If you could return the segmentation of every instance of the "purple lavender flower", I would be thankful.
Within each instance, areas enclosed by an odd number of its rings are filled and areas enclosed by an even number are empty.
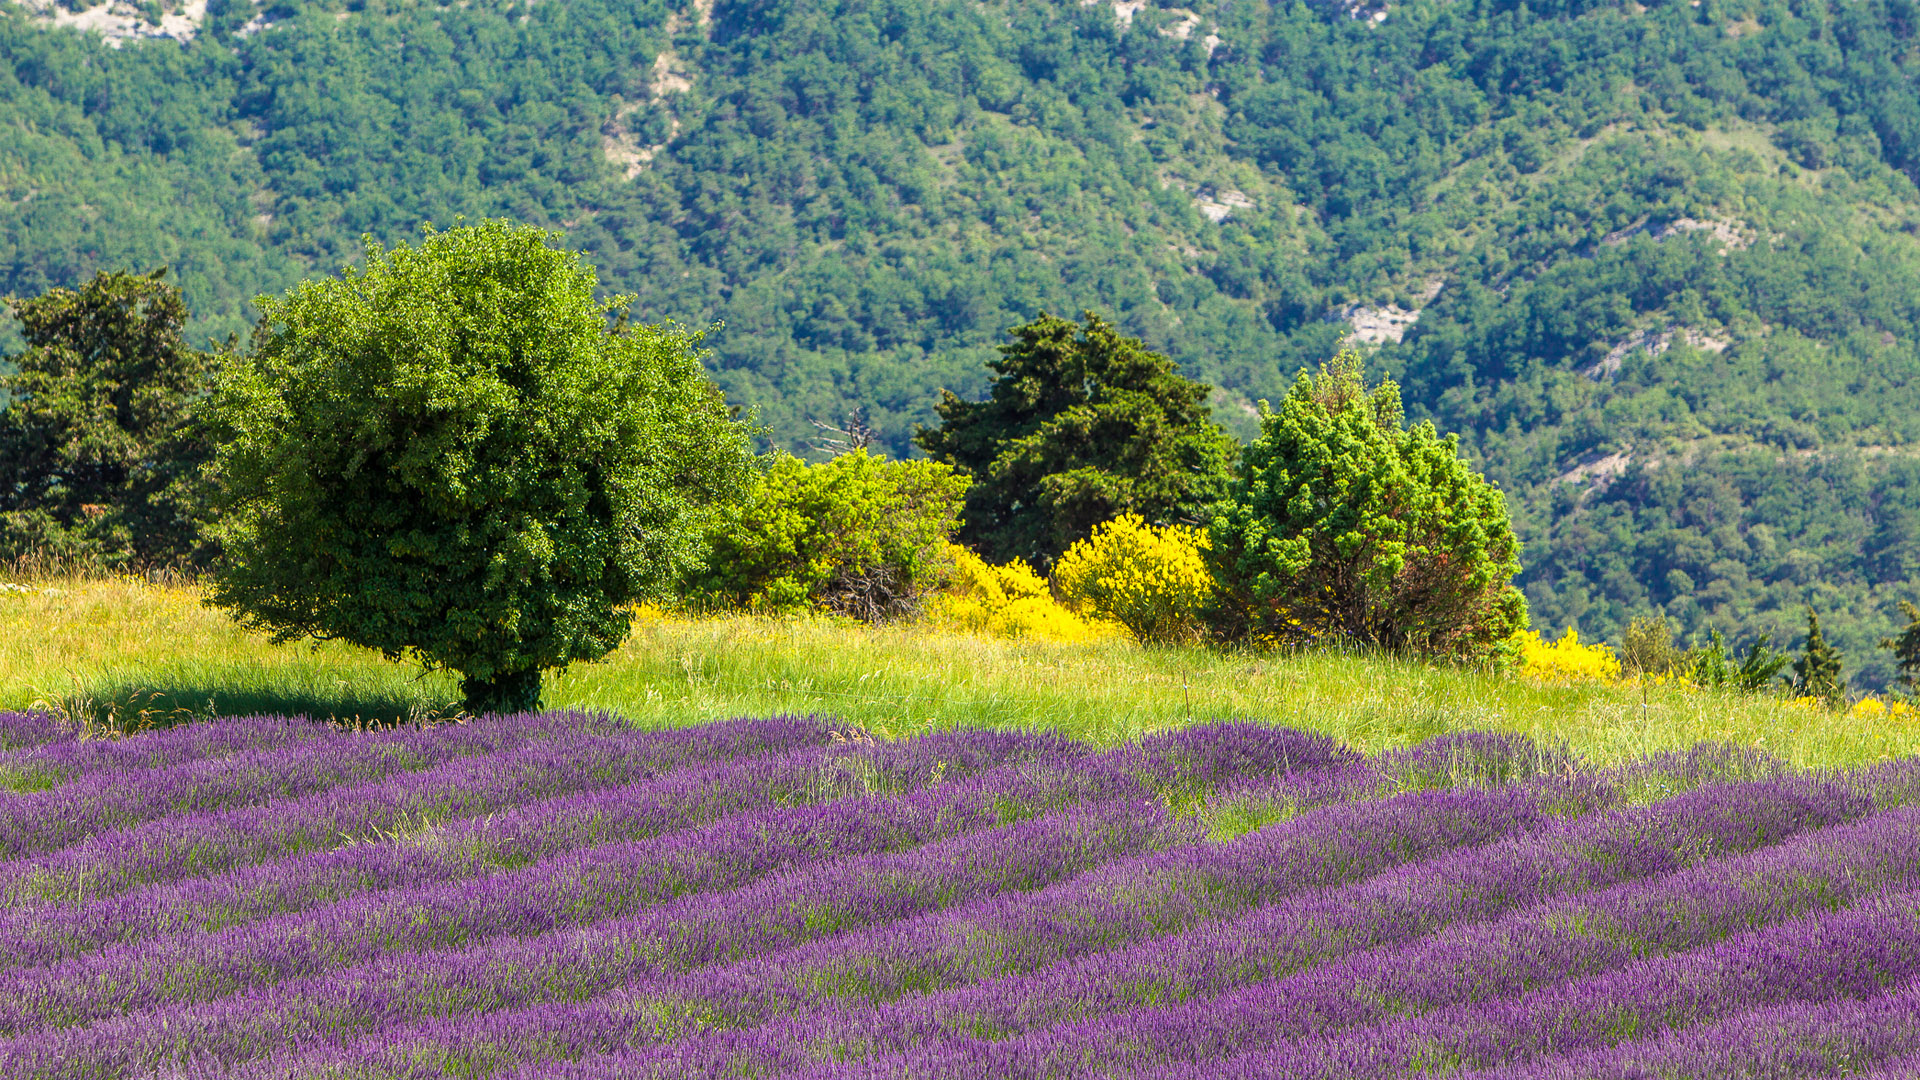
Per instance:
[[[1909,1080],[1920,1075],[1920,980],[1910,979],[1882,995],[1763,1007],[1740,1012],[1730,1018],[1615,1046],[1548,1056],[1524,1064],[1498,1067],[1465,1075],[1459,1080],[1636,1080],[1655,1076],[1668,1080],[1717,1080],[1734,1075],[1747,1080],[1805,1080],[1812,1077],[1857,1075],[1873,1066],[1866,1080]]]
[[[260,751],[317,739],[337,732],[333,727],[297,718],[270,716],[220,719],[146,732],[122,738],[86,739],[66,738],[0,751],[0,789],[21,792],[45,790],[93,773],[165,769],[196,761],[225,758],[248,751]]]
[[[295,852],[335,848],[388,831],[476,815],[578,787],[603,787],[642,779],[687,762],[731,757],[759,749],[825,743],[829,728],[818,720],[782,718],[624,735],[580,734],[580,726],[591,719],[567,714],[532,714],[414,733],[414,744],[401,744],[396,753],[441,761],[437,766],[258,806],[176,813],[121,830],[90,835],[69,846],[41,856],[0,863],[0,903],[67,902],[123,891],[144,883],[176,880]],[[568,770],[585,759],[588,768]]]
[[[523,936],[635,914],[647,906],[694,893],[740,887],[758,877],[833,857],[901,850],[1090,800],[1145,797],[1133,778],[1114,770],[1040,769],[1029,762],[913,793],[847,798],[816,807],[779,807],[648,840],[606,844],[496,873],[481,883],[465,880],[371,891],[341,903],[234,926],[213,934],[190,930],[49,965],[0,973],[0,1035],[48,1025],[66,1026],[172,1002],[208,999],[393,953],[455,948],[507,933]],[[897,773],[889,788],[925,785],[937,770],[921,769],[917,778],[901,774],[894,746],[861,756]],[[962,752],[942,756],[957,775],[981,755]],[[937,736],[927,742],[966,752],[952,737]],[[996,739],[1001,754],[1022,745],[1016,740]],[[764,763],[749,774],[763,776],[783,762]]]
[[[452,820],[428,830],[296,855],[184,881],[170,881],[78,905],[36,905],[0,911],[0,965],[11,967],[50,963],[116,942],[125,944],[162,934],[211,933],[247,921],[316,908],[373,890],[414,888],[500,871],[595,845],[635,841],[694,826],[728,815],[804,805],[854,794],[904,792],[1012,762],[1095,792],[1106,775],[1083,772],[1086,747],[1054,737],[971,730],[876,745],[843,742],[764,757],[747,755],[723,764],[697,764],[636,783],[595,790],[607,778],[601,762],[589,757],[567,760],[554,780],[572,792],[473,818]]]
[[[363,734],[335,728],[323,737],[213,758],[189,758],[167,768],[101,770],[56,788],[19,795],[0,806],[0,859],[15,859],[48,851],[100,833],[176,813],[203,812],[300,797],[471,757],[513,755],[545,733],[523,733],[487,723],[450,728],[402,729]],[[562,753],[574,743],[608,736],[553,733]]]
[[[78,1028],[37,1029],[0,1044],[0,1074],[10,1079],[148,1073],[188,1062],[232,1064],[264,1055],[278,1045],[332,1042],[409,1019],[495,1010],[542,1001],[575,1000],[644,977],[739,959],[865,926],[892,921],[1002,891],[1036,889],[1118,857],[1183,841],[1192,828],[1168,816],[1158,802],[1135,799],[1084,806],[935,843],[909,852],[826,860],[725,893],[695,896],[582,928],[494,940],[459,950],[386,957],[204,1003],[134,1013]]]
[[[1304,1080],[1398,1076],[1410,1071],[1458,1071],[1607,1047],[1729,1017],[1763,1006],[1874,998],[1920,974],[1920,893],[1903,892],[1871,897],[1851,908],[1799,917],[1677,955],[1644,959],[1573,983],[1335,1034],[1308,1037],[1273,1049],[1143,1072],[1140,1077],[1164,1080],[1210,1077]]]
[[[54,714],[40,710],[22,711],[0,711],[0,751],[8,751],[18,748],[45,745],[59,741],[76,739],[77,729],[62,723]]]
[[[772,1072],[824,1061],[875,1058],[861,1076],[1022,1077],[1097,1075],[1119,1062],[1143,1066],[1298,1033],[1333,1018],[1303,1010],[1294,997],[1271,997],[1296,981],[1259,982],[1290,969],[1308,969],[1297,978],[1316,986],[1313,965],[1371,945],[1388,945],[1348,962],[1392,980],[1424,946],[1389,947],[1459,922],[1468,926],[1542,897],[1655,875],[1714,855],[1749,850],[1784,835],[1863,813],[1869,803],[1837,786],[1797,780],[1702,789],[1664,804],[1615,810],[1395,870],[1347,888],[1261,908],[1246,916],[1014,979],[997,979],[880,1008],[814,1008],[803,1002],[761,1031],[714,1033],[608,1061],[596,1075],[642,1076],[721,1075],[736,1070]],[[1371,988],[1354,1002],[1348,1024],[1364,1022],[1375,1002]],[[391,1057],[428,1060],[418,1048],[396,1038]],[[619,1030],[621,1017],[604,1011],[597,1018],[603,1031]],[[1215,995],[1250,981],[1256,985],[1238,994]]]
[[[1351,806],[1332,806],[1226,844],[1197,844],[1118,862],[1030,895],[991,897],[972,904],[795,948],[724,968],[644,982],[585,1005],[552,1005],[439,1024],[368,1040],[361,1059],[346,1053],[356,1075],[402,1075],[422,1062],[441,1060],[450,1071],[471,1072],[483,1060],[544,1045],[569,1054],[619,1045],[619,1041],[656,1042],[708,1027],[760,1023],[779,1015],[812,1016],[1005,974],[1032,971],[1061,960],[1167,934],[1286,896],[1351,881],[1390,866],[1538,827],[1549,819],[1541,807],[1557,783],[1502,790],[1423,791]]]

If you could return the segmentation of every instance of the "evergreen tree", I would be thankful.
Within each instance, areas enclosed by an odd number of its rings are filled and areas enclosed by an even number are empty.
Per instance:
[[[1846,686],[1842,671],[1841,654],[1826,642],[1820,628],[1817,613],[1809,606],[1807,635],[1800,657],[1791,664],[1794,674],[1790,682],[1797,696],[1816,698],[1832,707],[1844,701]]]
[[[1881,639],[1880,647],[1893,653],[1898,674],[1895,682],[1908,697],[1920,696],[1920,608],[1903,599],[1899,606],[1909,621],[1899,636]]]
[[[1212,622],[1224,636],[1302,642],[1330,638],[1428,654],[1469,658],[1489,655],[1527,625],[1526,600],[1511,583],[1521,566],[1503,494],[1460,458],[1457,436],[1440,437],[1429,422],[1405,427],[1398,387],[1389,380],[1369,390],[1359,355],[1347,350],[1316,374],[1302,372],[1279,409],[1264,413],[1261,436],[1246,449],[1231,496],[1212,517],[1208,555],[1217,584]]]
[[[1790,656],[1771,647],[1771,635],[1762,632],[1741,658],[1730,679],[1730,685],[1735,689],[1748,693],[1763,693],[1774,685],[1774,681],[1790,661]]]
[[[1206,401],[1212,387],[1180,376],[1172,360],[1121,334],[1094,313],[1086,311],[1083,324],[1044,313],[1012,331],[1013,340],[990,365],[999,375],[987,400],[971,404],[946,391],[938,407],[942,425],[918,430],[915,442],[930,455],[971,475],[961,538],[996,563],[1018,557],[1044,568],[1099,524],[1129,512],[1155,525],[1202,522],[1205,508],[1224,493],[1234,451],[1233,440],[1213,422]]]
[[[165,281],[165,269],[144,275],[102,271],[77,289],[54,289],[36,298],[4,300],[22,325],[28,348],[11,359],[18,371],[0,377],[0,389],[14,399],[0,416],[0,558],[34,552],[101,564],[176,562],[203,550],[190,485],[208,450],[191,423],[191,407],[207,391],[212,357],[185,344],[181,333],[189,313],[178,288]]]

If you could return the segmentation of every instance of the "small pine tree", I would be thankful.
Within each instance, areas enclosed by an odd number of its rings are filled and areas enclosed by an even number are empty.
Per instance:
[[[1441,436],[1429,421],[1406,426],[1399,389],[1390,379],[1369,388],[1361,356],[1347,349],[1316,373],[1302,371],[1278,410],[1263,409],[1261,436],[1243,452],[1241,470],[1211,518],[1207,555],[1217,583],[1208,621],[1221,638],[1295,643],[1341,641],[1432,655],[1477,658],[1504,653],[1527,622],[1525,598],[1511,582],[1521,565],[1503,494],[1461,457],[1457,435]]]
[[[1801,657],[1793,662],[1794,677],[1790,680],[1794,692],[1799,696],[1816,698],[1830,705],[1838,705],[1844,698],[1846,686],[1842,670],[1842,659],[1839,652],[1826,643],[1820,629],[1816,611],[1808,607],[1808,630]]]
[[[1893,652],[1898,675],[1894,682],[1908,698],[1920,697],[1920,608],[1903,599],[1899,606],[1908,619],[1907,625],[1897,637],[1880,639],[1879,647]]]
[[[1724,640],[1717,627],[1709,627],[1709,644],[1693,649],[1693,658],[1688,673],[1689,680],[1701,688],[1717,690],[1726,688],[1733,677],[1733,671],[1728,662],[1728,656]]]
[[[1080,323],[1044,314],[1010,332],[1013,339],[989,365],[998,376],[987,400],[973,404],[946,392],[937,407],[941,425],[918,430],[914,442],[936,461],[947,463],[971,478],[959,538],[995,563],[1018,557],[1043,570],[1101,523],[1130,512],[1155,525],[1205,523],[1208,507],[1224,494],[1237,448],[1234,440],[1211,419],[1208,385],[1181,376],[1175,363],[1088,311]]]
[[[1774,685],[1774,680],[1791,659],[1785,654],[1772,648],[1770,634],[1762,633],[1740,658],[1729,678],[1729,686],[1744,693],[1762,693]]]

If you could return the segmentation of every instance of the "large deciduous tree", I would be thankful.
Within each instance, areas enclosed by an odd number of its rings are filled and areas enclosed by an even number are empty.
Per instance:
[[[1503,495],[1459,456],[1457,436],[1441,437],[1429,423],[1406,427],[1398,387],[1389,380],[1369,390],[1359,356],[1348,350],[1314,374],[1303,371],[1276,412],[1263,407],[1262,434],[1246,448],[1232,494],[1211,519],[1208,557],[1217,579],[1213,621],[1229,638],[1253,637],[1283,642],[1334,640],[1431,655],[1472,658],[1490,655],[1527,624],[1525,598],[1510,582],[1521,566]]]
[[[193,404],[207,391],[212,357],[184,343],[182,328],[189,314],[178,289],[165,281],[163,270],[143,275],[103,271],[76,289],[54,289],[36,298],[4,300],[20,323],[29,348],[12,358],[16,371],[0,378],[0,385],[13,399],[0,416],[0,558],[39,553],[58,558],[109,565],[180,562],[203,552],[191,482],[208,451],[190,421]]]
[[[476,712],[526,709],[538,704],[542,670],[603,656],[625,637],[632,602],[658,594],[700,558],[705,521],[715,505],[737,497],[751,471],[747,436],[705,374],[695,338],[672,326],[627,326],[628,298],[600,301],[594,271],[539,229],[487,222],[426,234],[419,246],[369,247],[365,265],[260,301],[263,317],[249,350],[224,369],[213,403],[224,557],[213,575],[210,599],[281,638],[336,638],[463,673],[467,708]]]
[[[972,404],[946,391],[938,407],[942,425],[918,431],[915,442],[935,459],[957,466],[972,478],[960,538],[997,562],[1019,557],[1044,568],[1097,525],[1129,512],[1155,525],[1203,522],[1206,507],[1223,494],[1234,453],[1234,441],[1211,420],[1206,400],[1212,387],[1180,376],[1174,363],[1087,311],[1082,324],[1043,313],[1017,329],[991,366],[999,375],[987,400]]]

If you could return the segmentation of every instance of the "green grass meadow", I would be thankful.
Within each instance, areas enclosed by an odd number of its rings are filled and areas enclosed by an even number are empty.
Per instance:
[[[1366,752],[1395,747],[1457,729],[1517,731],[1605,765],[1713,738],[1766,749],[1798,766],[1853,765],[1920,752],[1920,724],[1911,717],[1869,719],[1798,708],[1774,698],[1714,694],[1667,686],[1538,683],[1509,674],[1326,651],[1289,654],[1225,653],[1202,648],[1149,648],[1118,640],[1073,644],[981,638],[910,625],[870,627],[832,619],[642,617],[624,646],[603,660],[549,676],[544,699],[552,707],[610,710],[645,728],[782,712],[830,714],[885,738],[961,724],[1047,730],[1105,745],[1193,721],[1243,717],[1323,732]],[[457,679],[336,642],[276,644],[202,604],[194,586],[61,576],[29,582],[33,592],[0,592],[0,708],[55,707],[95,721],[135,727],[213,714],[282,713],[373,721],[449,713],[458,701]]]

